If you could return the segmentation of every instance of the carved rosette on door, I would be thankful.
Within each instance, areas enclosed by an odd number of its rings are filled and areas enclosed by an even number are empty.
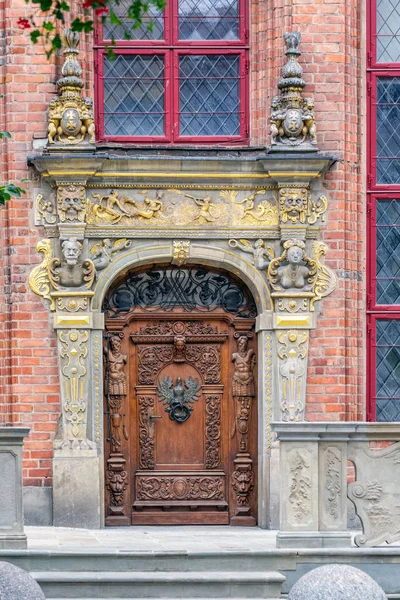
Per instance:
[[[166,523],[197,524],[206,523],[229,524],[229,487],[227,483],[228,472],[223,463],[223,448],[221,432],[222,415],[225,387],[222,381],[221,366],[222,355],[229,356],[227,344],[229,338],[227,322],[220,318],[207,320],[203,319],[167,319],[144,323],[140,318],[131,324],[130,338],[132,345],[135,397],[138,426],[138,462],[134,474],[132,524]]]
[[[129,517],[126,512],[125,495],[129,480],[126,468],[126,461],[122,448],[123,440],[128,441],[127,430],[124,421],[125,404],[127,393],[126,368],[127,356],[121,352],[121,343],[124,333],[108,333],[105,337],[104,355],[105,365],[105,391],[107,402],[107,428],[108,432],[107,439],[109,443],[109,454],[105,476],[106,485],[109,495],[107,506],[106,523],[112,525],[129,525]]]

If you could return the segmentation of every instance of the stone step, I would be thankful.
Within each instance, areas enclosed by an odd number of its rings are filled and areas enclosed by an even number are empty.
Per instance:
[[[233,571],[195,572],[176,571],[166,572],[119,572],[105,571],[101,572],[85,571],[76,572],[66,571],[34,571],[30,573],[41,586],[46,597],[56,600],[65,600],[69,599],[82,600],[91,599],[91,600],[147,598],[168,599],[174,598],[201,599],[223,598],[230,599],[267,598],[276,599],[280,597],[281,587],[286,578],[277,571],[264,572],[266,571],[242,572]]]
[[[296,569],[296,552],[288,550],[259,550],[255,551],[247,550],[226,550],[222,552],[208,551],[198,552],[188,551],[151,552],[118,550],[112,551],[86,550],[80,549],[75,551],[54,549],[46,551],[31,549],[23,551],[12,550],[0,551],[0,560],[6,560],[25,570],[41,572],[48,571],[68,571],[77,572],[81,571],[102,572],[108,571],[117,572],[153,572],[158,571],[169,572],[173,571],[190,572],[238,571],[243,572],[287,571]]]

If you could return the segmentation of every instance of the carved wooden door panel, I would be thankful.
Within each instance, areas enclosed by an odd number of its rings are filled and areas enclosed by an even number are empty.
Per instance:
[[[212,524],[255,525],[257,512],[257,463],[256,342],[254,334],[254,320],[238,318],[221,312],[210,315],[199,313],[136,313],[133,317],[108,320],[105,345],[106,443],[105,449],[106,525],[153,524]]]
[[[199,524],[204,523],[229,524],[229,504],[226,432],[222,432],[222,423],[229,420],[227,396],[226,375],[223,368],[229,359],[229,336],[227,323],[217,319],[197,320],[191,319],[136,321],[131,328],[131,369],[134,373],[135,383],[132,390],[133,418],[136,423],[137,455],[136,468],[134,474],[132,524]]]

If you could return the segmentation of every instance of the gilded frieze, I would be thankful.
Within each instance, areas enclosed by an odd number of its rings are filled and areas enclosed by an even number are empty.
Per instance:
[[[92,192],[88,197],[87,210],[87,224],[92,225],[110,225],[142,227],[184,227],[188,226],[205,229],[213,227],[277,226],[279,219],[277,201],[273,194],[265,189],[255,190],[238,190],[232,189],[218,190],[172,189],[137,189],[127,193],[118,189],[112,189],[107,193]]]

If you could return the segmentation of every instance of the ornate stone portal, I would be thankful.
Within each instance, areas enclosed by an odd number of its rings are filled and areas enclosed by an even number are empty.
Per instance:
[[[238,350],[232,357],[236,369],[231,398],[237,412],[235,435],[240,446],[230,484],[237,494],[237,515],[246,514],[248,498],[253,486],[251,461],[247,455],[246,426],[251,411],[258,410],[260,422],[259,463],[259,525],[265,528],[270,520],[268,505],[272,418],[290,422],[304,420],[309,331],[315,327],[320,299],[332,292],[337,281],[333,272],[321,261],[328,249],[319,239],[320,226],[328,219],[328,202],[321,181],[333,160],[317,153],[312,99],[302,99],[303,82],[299,58],[300,34],[285,34],[288,60],[279,85],[282,95],[273,101],[271,121],[271,148],[243,160],[239,151],[234,159],[229,151],[212,149],[212,161],[206,149],[200,156],[196,149],[182,157],[177,151],[154,157],[151,149],[119,151],[118,156],[106,148],[96,150],[90,101],[81,98],[82,82],[77,56],[79,37],[67,31],[63,37],[65,62],[58,86],[61,95],[50,102],[48,145],[43,155],[31,160],[42,180],[35,198],[35,223],[43,228],[46,236],[36,246],[44,259],[31,271],[30,288],[49,302],[58,339],[62,412],[55,442],[54,481],[55,525],[100,526],[103,436],[102,302],[112,282],[128,271],[143,265],[162,264],[215,266],[221,270],[220,290],[223,290],[223,270],[231,272],[248,286],[257,307],[258,361],[258,407],[254,406],[253,360],[245,348],[246,337],[238,336]],[[124,433],[121,417],[126,396],[123,374],[125,360],[112,337],[105,360],[109,361],[112,380],[105,382],[113,450],[105,479],[117,519],[125,484],[124,458],[118,451],[118,440]],[[185,339],[176,334],[172,359],[178,363],[185,355]],[[140,427],[144,427],[150,398],[142,397]],[[232,290],[224,298],[228,306],[239,301]],[[308,469],[306,457],[293,458],[304,472]],[[209,443],[207,460],[211,465],[218,459]],[[151,462],[151,447],[141,458],[144,465]],[[300,468],[294,466],[293,477],[297,477]]]

